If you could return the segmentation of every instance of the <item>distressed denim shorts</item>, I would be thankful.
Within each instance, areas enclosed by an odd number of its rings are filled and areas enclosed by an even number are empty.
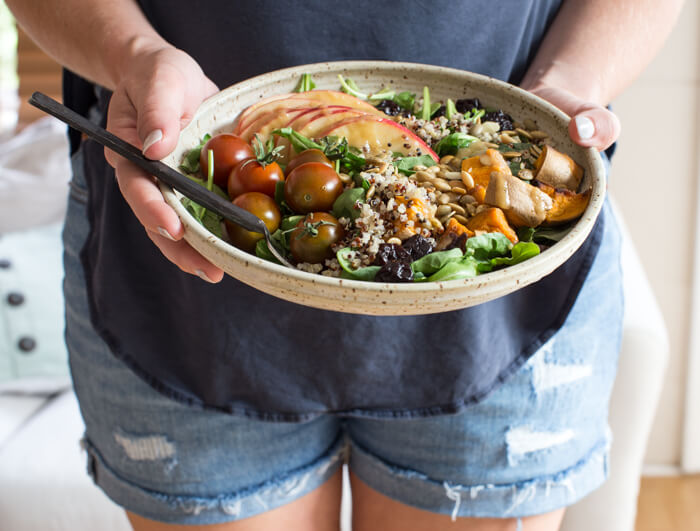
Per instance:
[[[601,485],[607,476],[610,436],[607,421],[608,402],[615,373],[621,333],[622,300],[619,263],[619,235],[609,207],[603,243],[587,281],[564,326],[531,359],[480,403],[468,406],[457,414],[419,418],[378,418],[327,414],[302,423],[269,422],[187,406],[157,393],[114,356],[91,326],[83,270],[78,256],[87,237],[86,192],[81,182],[73,182],[64,236],[65,250],[66,335],[74,383],[86,427],[85,441],[90,475],[109,497],[129,511],[159,521],[182,524],[211,524],[249,517],[293,501],[320,486],[335,473],[346,459],[352,472],[372,488],[399,502],[429,511],[459,517],[521,517],[549,512],[573,503]]]

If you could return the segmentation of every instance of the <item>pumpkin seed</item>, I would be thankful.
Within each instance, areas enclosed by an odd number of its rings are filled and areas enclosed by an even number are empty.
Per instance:
[[[463,195],[467,193],[467,190],[459,186],[454,186],[451,188],[451,192],[459,195]],[[461,180],[460,183],[461,185]]]
[[[443,193],[438,196],[437,200],[438,204],[443,205],[445,205],[451,201],[451,197],[447,194]]]
[[[527,138],[528,139],[532,139],[532,138],[531,134],[527,131],[521,128],[516,128],[517,133]]]
[[[440,176],[448,181],[454,181],[461,180],[461,176],[460,174],[461,172],[448,171],[440,173]]]
[[[532,130],[536,130],[537,128],[537,124],[531,119],[524,119],[523,124],[525,129]]]
[[[531,180],[535,177],[534,176],[533,172],[529,169],[521,169],[518,173],[518,177],[524,180]]]
[[[522,156],[522,153],[518,151],[509,151],[507,152],[503,152],[502,154],[504,158],[509,159],[511,159]]]
[[[549,134],[543,131],[539,130],[532,130],[534,131],[530,131],[530,134],[533,139],[538,140],[543,140],[549,137]]]
[[[446,205],[447,206],[457,213],[460,214],[464,215],[466,212],[464,208],[460,205],[456,203],[451,202]]]
[[[450,213],[452,210],[451,206],[448,204],[443,204],[438,207],[437,208],[436,212],[436,216],[440,218]]]
[[[450,213],[444,216],[438,218],[438,219],[443,226],[449,221],[449,219],[455,215],[455,213],[454,211],[450,211]]]
[[[464,216],[460,214],[455,214],[454,217],[455,221],[456,220],[463,225],[465,225],[466,226],[468,222],[468,219]]]
[[[473,188],[475,184],[473,178],[470,173],[466,171],[462,171],[461,174],[461,178],[462,182],[468,190]]]
[[[374,194],[376,190],[376,188],[374,184],[372,184],[366,193],[366,199],[370,199]]]
[[[451,188],[449,184],[443,179],[437,178],[437,177],[432,179],[432,182],[436,189],[445,192],[449,191]]]
[[[420,170],[415,173],[415,177],[418,182],[428,182],[432,181],[433,177],[433,175],[432,174],[427,172],[427,171]]]

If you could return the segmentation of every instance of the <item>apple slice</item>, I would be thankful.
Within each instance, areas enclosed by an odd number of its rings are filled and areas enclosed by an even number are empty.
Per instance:
[[[338,112],[327,113],[322,111],[311,117],[307,121],[303,126],[293,126],[294,129],[308,138],[317,138],[325,136],[322,132],[333,127],[334,125],[345,121],[362,117],[372,117],[368,114],[354,109],[348,109]]]
[[[283,98],[259,107],[256,111],[250,114],[245,121],[239,120],[233,129],[233,133],[240,136],[244,131],[248,130],[257,122],[266,117],[272,116],[291,109],[306,109],[318,106],[318,102],[313,100],[299,99],[291,100],[288,98]]]
[[[267,140],[268,132],[283,126],[301,115],[314,112],[314,108],[300,107],[298,108],[291,108],[281,109],[274,111],[267,112],[255,120],[246,128],[237,134],[247,142],[251,142],[256,134],[260,135],[263,141]]]
[[[249,125],[251,117],[263,107],[281,100],[295,100],[299,99],[315,101],[315,105],[336,105],[345,106],[360,110],[382,117],[387,117],[383,112],[378,110],[370,104],[353,96],[339,91],[323,90],[314,90],[303,92],[272,96],[264,99],[252,105],[243,111],[240,115],[237,122],[236,129],[241,130]]]
[[[352,117],[339,123],[335,123],[331,127],[320,132],[317,136],[335,136],[347,138],[349,145],[360,148],[368,144],[372,152],[385,151],[398,152],[408,156],[416,156],[428,154],[437,162],[439,159],[436,153],[422,140],[411,131],[390,119],[384,119],[366,115],[358,117]]]

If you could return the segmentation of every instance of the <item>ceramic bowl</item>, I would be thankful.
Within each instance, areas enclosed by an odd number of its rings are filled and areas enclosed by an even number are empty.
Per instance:
[[[338,90],[339,86],[338,74],[352,78],[364,90],[371,92],[387,86],[420,94],[424,86],[429,86],[432,101],[478,97],[487,107],[502,108],[520,122],[528,118],[535,121],[540,129],[549,133],[555,148],[568,154],[586,170],[582,188],[592,187],[590,203],[581,218],[563,239],[539,255],[522,263],[470,279],[409,284],[367,282],[326,277],[283,267],[242,251],[211,234],[187,212],[180,202],[180,195],[165,185],[160,185],[165,199],[176,211],[185,226],[185,238],[189,244],[231,276],[263,292],[295,303],[324,309],[361,314],[380,315],[426,314],[459,309],[479,304],[510,293],[542,278],[566,261],[583,242],[591,230],[603,204],[606,189],[604,167],[596,150],[575,145],[567,134],[569,117],[547,102],[510,84],[464,71],[420,64],[373,61],[351,61],[314,64],[274,71],[231,86],[203,102],[190,124],[182,131],[177,148],[162,161],[174,168],[178,167],[187,151],[196,146],[204,135],[231,131],[238,114],[248,106],[265,97],[292,92],[303,73],[310,73],[318,88]]]

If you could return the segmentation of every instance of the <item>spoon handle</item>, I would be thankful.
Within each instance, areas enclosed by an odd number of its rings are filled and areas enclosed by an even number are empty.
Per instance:
[[[81,132],[134,163],[141,168],[161,181],[180,191],[183,195],[214,212],[250,231],[267,234],[267,228],[261,219],[215,194],[170,167],[159,161],[147,159],[138,148],[130,144],[41,92],[34,92],[29,100],[30,104],[55,117]]]

